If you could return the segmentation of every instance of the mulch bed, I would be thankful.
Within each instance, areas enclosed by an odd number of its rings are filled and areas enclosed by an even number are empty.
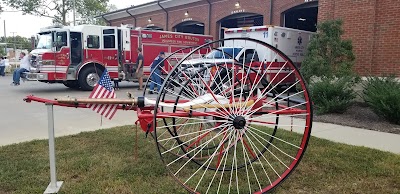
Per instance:
[[[400,134],[400,125],[396,125],[389,122],[380,117],[372,111],[369,107],[362,103],[355,103],[343,114],[330,114],[318,115],[314,114],[314,117],[313,121],[337,124],[354,127],[361,128],[383,132],[398,134]]]

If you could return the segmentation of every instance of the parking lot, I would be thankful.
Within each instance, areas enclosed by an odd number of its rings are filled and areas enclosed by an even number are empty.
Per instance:
[[[44,104],[35,102],[27,103],[23,100],[26,96],[31,94],[40,97],[51,99],[58,97],[82,97],[86,98],[90,95],[90,91],[82,91],[70,89],[61,84],[50,84],[38,82],[21,82],[21,86],[11,86],[12,76],[10,75],[4,77],[0,77],[0,118],[1,123],[0,130],[0,146],[15,143],[37,139],[43,139],[48,137],[48,120],[47,109]],[[59,107],[54,106],[55,130],[55,135],[60,136],[74,134],[84,131],[89,131],[123,125],[133,125],[137,118],[135,111],[126,111],[118,110],[113,119],[109,120],[105,118],[101,119],[100,114],[88,109],[82,109]],[[118,98],[127,98],[127,92],[131,92],[135,96],[142,95],[142,91],[138,91],[136,83],[120,82],[120,89],[115,92]]]

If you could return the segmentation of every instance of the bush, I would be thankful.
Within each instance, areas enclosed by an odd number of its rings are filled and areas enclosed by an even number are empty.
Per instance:
[[[313,76],[320,77],[331,77],[355,76],[352,68],[355,62],[355,57],[351,40],[345,40],[341,38],[345,31],[342,29],[343,21],[341,20],[329,20],[318,24],[318,30],[311,40],[307,48],[307,52],[300,70],[306,81],[310,81]]]
[[[351,104],[356,97],[355,92],[351,89],[354,84],[351,77],[344,77],[337,79],[324,77],[310,85],[310,91],[312,99],[315,105],[316,111],[317,114],[330,113],[344,113]]]
[[[303,62],[302,63],[300,70],[304,78],[309,84],[310,89],[316,110],[317,113],[344,113],[356,97],[355,93],[352,89],[352,87],[359,78],[353,71],[353,66],[355,62],[355,58],[351,41],[342,39],[344,32],[342,28],[343,22],[342,20],[329,20],[318,24],[318,30],[311,40],[307,48],[307,52]]]
[[[395,77],[391,76],[389,77],[385,77],[381,78],[375,77],[371,77],[367,79],[366,83],[363,84],[363,96],[362,96],[364,100],[378,116],[382,117],[391,122],[396,124],[400,124],[400,83],[396,81]]]

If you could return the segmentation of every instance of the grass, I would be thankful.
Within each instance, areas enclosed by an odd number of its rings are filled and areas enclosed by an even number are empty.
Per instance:
[[[59,193],[187,193],[168,173],[160,159],[154,141],[150,136],[146,140],[143,133],[139,131],[139,158],[135,161],[134,156],[135,135],[133,127],[128,126],[83,133],[80,134],[56,139],[57,179],[65,181]],[[297,168],[287,180],[276,189],[274,193],[400,193],[400,155],[390,153],[362,147],[344,145],[312,137],[305,155]],[[0,147],[0,193],[42,193],[49,183],[48,140],[38,140],[30,142]]]

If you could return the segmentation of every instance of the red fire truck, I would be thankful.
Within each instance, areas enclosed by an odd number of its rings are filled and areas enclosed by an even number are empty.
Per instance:
[[[63,83],[66,87],[79,88],[83,90],[92,90],[104,70],[107,69],[112,80],[121,81],[135,81],[137,80],[132,72],[132,66],[135,65],[138,54],[136,49],[140,46],[143,50],[144,60],[144,79],[148,78],[150,71],[150,65],[159,52],[164,51],[167,55],[182,48],[202,45],[212,40],[212,36],[162,31],[158,31],[135,29],[130,28],[126,26],[117,27],[111,26],[86,25],[59,27],[50,27],[41,29],[37,46],[31,53],[32,54],[33,68],[24,75],[26,79],[32,81],[37,81],[49,83]],[[169,70],[171,67],[166,65],[165,69]],[[202,52],[198,55],[205,54],[207,51]]]

